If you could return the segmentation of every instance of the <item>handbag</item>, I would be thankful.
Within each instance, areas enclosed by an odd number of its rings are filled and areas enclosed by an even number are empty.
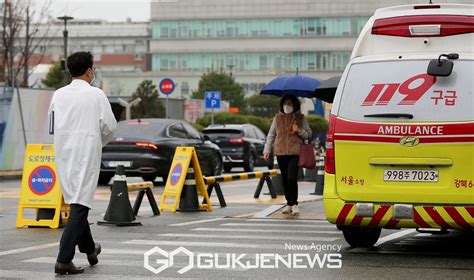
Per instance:
[[[314,154],[313,146],[306,141],[300,146],[299,157],[298,166],[301,167],[308,169],[314,169],[316,162]]]

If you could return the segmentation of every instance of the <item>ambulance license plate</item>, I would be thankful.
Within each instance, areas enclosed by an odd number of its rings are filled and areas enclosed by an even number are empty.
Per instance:
[[[399,182],[439,182],[439,170],[413,170],[384,169],[384,181]]]
[[[116,166],[123,165],[125,167],[131,167],[132,163],[131,161],[108,161],[108,167],[118,167]]]

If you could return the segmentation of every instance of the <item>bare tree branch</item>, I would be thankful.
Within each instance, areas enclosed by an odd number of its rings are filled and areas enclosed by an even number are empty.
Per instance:
[[[38,54],[37,50],[48,38],[50,25],[47,25],[46,31],[40,34],[38,32],[40,24],[50,15],[48,13],[52,0],[45,1],[38,13],[32,8],[30,0],[18,0],[14,1],[8,0],[4,0],[4,4],[2,24],[2,42],[4,46],[1,56],[5,66],[5,72],[0,74],[3,75],[7,85],[12,86],[14,80],[23,70],[23,76],[21,82],[22,86],[28,86],[28,78],[42,59],[46,50],[42,50]],[[40,60],[32,61],[29,59],[34,55],[40,54]]]

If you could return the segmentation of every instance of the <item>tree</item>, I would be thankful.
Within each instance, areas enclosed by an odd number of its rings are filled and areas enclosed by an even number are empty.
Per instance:
[[[143,80],[139,85],[134,93],[131,98],[132,101],[140,97],[141,102],[131,108],[131,118],[161,118],[165,117],[165,109],[162,103],[159,99],[158,91],[156,87],[151,80]]]
[[[222,100],[225,100],[229,102],[231,107],[238,107],[241,112],[246,110],[246,106],[245,97],[241,86],[235,80],[232,76],[222,71],[219,72],[215,71],[210,71],[210,72],[203,74],[199,82],[199,86],[197,91],[193,91],[192,98],[199,99],[204,99],[204,91],[220,91]]]
[[[1,13],[0,17],[1,23],[1,44],[3,48],[1,48],[1,55],[2,63],[5,68],[2,73],[0,73],[8,86],[13,86],[15,79],[16,79],[22,71],[21,81],[15,83],[27,87],[28,85],[28,79],[36,65],[32,65],[30,59],[31,55],[35,53],[39,46],[44,44],[49,30],[49,27],[44,34],[38,36],[38,25],[47,17],[51,1],[45,1],[39,13],[31,9],[31,0],[4,0],[1,7]],[[31,23],[34,19],[37,23]],[[45,53],[42,51],[41,56]],[[34,62],[39,63],[40,61]]]
[[[272,118],[278,112],[280,99],[276,96],[264,95],[254,95],[246,98],[247,108],[247,113],[255,116],[262,117],[267,117]]]
[[[48,72],[46,78],[42,80],[43,84],[48,87],[57,89],[69,84],[70,80],[69,75],[67,81],[65,81],[64,76],[64,71],[62,70],[61,63],[59,62],[55,62]]]

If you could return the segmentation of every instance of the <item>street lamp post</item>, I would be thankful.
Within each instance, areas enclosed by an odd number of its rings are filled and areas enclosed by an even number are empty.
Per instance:
[[[126,108],[126,120],[130,120],[131,118],[131,107],[135,106],[136,105],[140,102],[141,102],[141,98],[134,99],[133,101],[129,102],[127,102],[121,98],[118,98],[118,100],[119,104]]]
[[[64,38],[64,62],[62,65],[63,71],[64,69],[64,73],[65,81],[67,76],[66,67],[66,62],[68,54],[67,50],[68,44],[67,46],[68,34],[67,25],[67,21],[70,20],[74,19],[73,17],[64,15],[66,16],[59,17],[56,19],[64,21],[63,40]]]

